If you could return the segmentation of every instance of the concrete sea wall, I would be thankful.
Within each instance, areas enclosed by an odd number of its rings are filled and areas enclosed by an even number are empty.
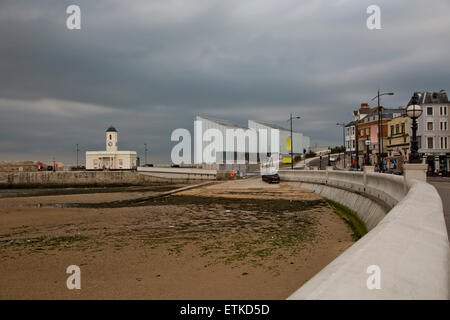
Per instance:
[[[70,186],[92,186],[115,185],[145,185],[151,183],[179,183],[199,181],[208,179],[212,179],[212,175],[190,174],[173,174],[160,172],[156,174],[141,173],[134,171],[81,171],[53,172],[0,172],[0,187],[6,188],[19,187],[47,187]]]
[[[357,212],[370,231],[363,237],[290,296],[289,299],[450,299],[450,281],[449,274],[450,250],[443,212],[442,202],[435,188],[425,182],[386,174],[338,171],[298,171],[279,171],[282,180],[294,185],[312,190],[323,196],[338,202]],[[367,283],[373,280],[374,267],[381,285],[375,288]]]

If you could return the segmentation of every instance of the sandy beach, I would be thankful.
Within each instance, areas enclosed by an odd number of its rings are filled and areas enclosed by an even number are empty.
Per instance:
[[[220,183],[149,200],[141,204],[124,207],[100,207],[90,208],[64,207],[63,203],[98,203],[126,199],[132,199],[158,193],[150,191],[54,195],[0,198],[0,299],[284,299],[340,254],[354,242],[351,229],[320,197],[310,191],[281,184],[269,185],[256,178]],[[81,270],[81,290],[69,290],[66,286],[68,265],[78,265]]]

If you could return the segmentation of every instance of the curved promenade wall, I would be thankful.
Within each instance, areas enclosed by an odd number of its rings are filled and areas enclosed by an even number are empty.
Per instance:
[[[435,188],[425,182],[414,180],[405,181],[404,177],[375,173],[335,171],[310,171],[297,170],[279,172],[282,181],[312,190],[321,195],[338,202],[357,212],[370,231],[363,237],[290,296],[289,299],[450,299],[450,281],[449,274],[450,250],[443,212],[442,202]],[[380,289],[374,288],[371,284],[376,273],[380,278]]]

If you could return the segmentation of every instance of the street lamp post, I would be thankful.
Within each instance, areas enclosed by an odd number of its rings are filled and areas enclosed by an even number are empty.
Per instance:
[[[78,155],[79,149],[79,144],[76,144],[76,153],[77,159],[76,164],[77,170],[79,167],[79,159]]]
[[[145,164],[147,164],[147,154],[148,148],[147,150],[147,145],[145,142],[144,145],[145,149],[144,147],[145,157]]]
[[[358,125],[358,121],[355,121],[355,146],[356,160],[355,158],[356,167],[357,171],[359,168],[359,141],[358,136],[359,132]]]
[[[293,116],[291,112],[289,120],[287,121],[290,121],[290,142],[291,166],[291,170],[293,170],[293,148],[294,146],[293,141],[293,137],[292,120],[294,119],[298,119],[302,118],[298,116],[294,117]]]
[[[372,100],[376,99],[377,97],[378,107],[378,144],[379,148],[378,157],[378,167],[380,172],[383,171],[382,150],[382,136],[381,132],[382,120],[382,112],[380,104],[380,97],[384,95],[394,95],[394,93],[393,92],[383,93],[380,94],[380,90],[378,88],[377,94],[378,95],[371,99]]]
[[[336,123],[336,125],[341,126],[342,126],[343,130],[343,139],[344,155],[344,165],[343,163],[344,167],[345,170],[346,166],[346,155],[345,138],[345,123]]]
[[[370,165],[370,148],[369,150],[370,144],[370,140],[366,140],[365,143],[367,147],[366,161],[366,165]]]
[[[409,158],[409,163],[421,163],[420,154],[418,153],[417,130],[418,129],[417,120],[422,114],[422,109],[418,102],[418,97],[415,93],[411,100],[411,104],[409,104],[406,110],[408,117],[412,119],[412,139],[410,143],[411,147],[411,150]]]

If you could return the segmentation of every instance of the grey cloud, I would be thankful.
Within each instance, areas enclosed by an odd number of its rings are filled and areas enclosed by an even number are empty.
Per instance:
[[[198,113],[229,119],[243,125],[251,118],[284,124],[290,112],[297,112],[303,119],[294,125],[311,136],[312,144],[340,144],[340,134],[335,122],[350,120],[351,111],[374,96],[378,88],[396,92],[395,96],[383,99],[383,105],[390,107],[405,105],[413,91],[449,89],[449,21],[446,16],[450,7],[448,1],[377,1],[382,10],[382,30],[370,31],[366,28],[366,8],[373,2],[352,0],[342,1],[259,0],[231,1],[197,0],[180,1],[77,1],[82,11],[82,31],[70,31],[65,28],[65,8],[74,1],[16,1],[3,1],[0,5],[0,94],[1,126],[0,157],[38,158],[56,153],[67,162],[72,161],[75,142],[89,149],[103,148],[103,130],[113,122],[119,129],[120,148],[141,151],[143,143],[148,143],[156,160],[168,161],[170,150],[170,132],[180,126],[191,130],[194,117]]]

